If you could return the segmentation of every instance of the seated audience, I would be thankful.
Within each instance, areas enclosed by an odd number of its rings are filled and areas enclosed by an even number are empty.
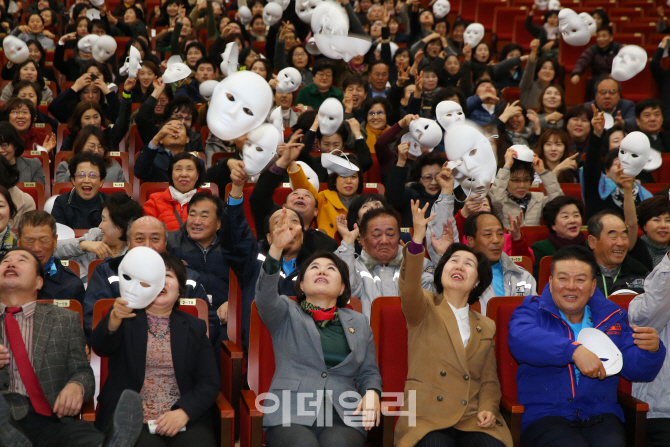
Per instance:
[[[102,205],[106,197],[105,193],[99,191],[103,180],[106,176],[106,168],[104,159],[96,154],[84,151],[74,156],[70,161],[68,167],[73,188],[69,193],[59,195],[54,202],[53,208],[51,213],[55,218],[57,222],[74,229],[88,229],[98,226],[101,220]]]
[[[540,296],[527,296],[520,306],[516,308],[509,323],[509,349],[519,364],[517,375],[518,402],[524,406],[521,438],[523,445],[533,446],[552,445],[592,445],[625,446],[626,442],[622,410],[617,401],[618,374],[607,377],[603,363],[595,354],[575,340],[582,328],[596,328],[604,332],[619,349],[623,357],[623,368],[620,375],[629,380],[647,382],[654,379],[661,368],[666,354],[665,346],[660,343],[656,330],[649,327],[629,326],[626,312],[605,297],[596,286],[596,277],[599,269],[593,257],[585,247],[573,246],[560,249],[553,257],[549,283]]]
[[[541,49],[542,54],[552,57],[558,57],[559,44],[561,32],[558,26],[558,11],[550,9],[544,12],[543,17],[544,24],[540,27],[533,24],[533,17],[538,6],[534,3],[529,10],[525,20],[525,28],[534,38],[538,40],[537,47]],[[533,46],[531,42],[531,51]]]
[[[567,133],[560,128],[550,128],[544,130],[535,147],[535,152],[546,167],[548,171],[552,172],[559,183],[578,183],[579,181],[577,154],[572,154],[569,149],[569,137]],[[532,183],[542,183],[542,179],[539,175],[535,175]]]
[[[78,104],[82,101],[93,101],[99,103],[107,120],[115,123],[120,113],[120,104],[119,95],[114,91],[110,90],[108,82],[111,82],[111,78],[106,67],[93,61],[90,61],[82,66],[82,72],[71,87],[66,89],[55,98],[49,105],[48,110],[57,120],[63,123],[67,123],[73,115]],[[109,75],[110,80],[108,81],[105,75]]]
[[[18,182],[38,182],[45,186],[45,176],[40,158],[27,158],[22,156],[25,150],[25,144],[15,127],[8,122],[0,122],[0,154],[4,156],[9,163],[15,165],[19,172]]]
[[[178,230],[186,221],[188,214],[188,205],[192,197],[197,193],[204,182],[205,169],[203,164],[199,158],[188,152],[181,152],[170,159],[168,170],[169,176],[169,187],[163,191],[151,194],[143,207],[146,215],[155,217],[165,223],[168,231]]]
[[[85,234],[79,238],[60,240],[57,245],[55,253],[59,259],[76,261],[80,267],[80,278],[85,284],[87,281],[89,263],[97,259],[103,260],[109,257],[113,258],[124,255],[128,249],[128,241],[127,232],[129,224],[144,215],[140,205],[123,192],[117,192],[109,195],[103,204],[101,223],[96,228],[92,228]]]
[[[653,270],[670,250],[669,244],[670,240],[670,202],[666,199],[665,195],[658,195],[647,199],[641,202],[636,210],[637,222],[644,234],[629,246],[634,247],[635,259],[645,266],[649,271]],[[634,207],[629,209],[633,211]]]
[[[99,406],[95,426],[104,431],[110,424],[111,416],[124,390],[132,390],[141,396],[143,406],[142,430],[137,445],[194,446],[212,447],[216,446],[209,410],[217,398],[220,388],[220,380],[213,352],[207,336],[207,325],[201,319],[179,310],[179,299],[186,291],[186,270],[181,260],[167,253],[162,253],[166,271],[165,286],[153,302],[144,309],[131,309],[122,297],[117,298],[111,310],[98,324],[91,334],[91,347],[99,356],[109,358],[109,369],[108,376],[98,396]],[[155,434],[150,433],[147,424],[150,420],[157,422]],[[133,346],[144,346],[141,351]]]
[[[498,129],[499,140],[497,143],[498,159],[508,147],[519,144],[526,146],[533,146],[536,142],[542,131],[537,113],[532,110],[526,110],[522,107],[518,105],[518,100],[510,104],[507,104],[503,112],[494,121]]]
[[[474,90],[475,94],[467,99],[467,109],[469,112],[469,118],[479,125],[484,126],[495,120],[504,111],[505,103],[499,99],[498,94],[491,80],[480,80],[475,86]]]
[[[45,83],[45,79],[39,63],[29,58],[28,60],[17,66],[11,83],[4,87],[0,96],[0,100],[6,101],[12,97],[15,90],[19,91],[17,87],[20,81],[34,82],[39,86],[41,95],[41,100],[45,102],[51,102],[53,99],[53,92]]]
[[[662,103],[657,99],[646,98],[635,105],[635,119],[638,129],[646,134],[648,137],[652,148],[660,152],[670,152],[670,133],[661,130],[664,122]]]
[[[174,156],[187,151],[187,144],[189,141],[188,130],[181,121],[174,119],[169,119],[160,129],[147,145],[142,148],[140,153],[135,162],[134,171],[135,176],[146,182],[170,182],[172,179],[169,173],[170,162]]]
[[[38,150],[40,145],[48,152],[52,151],[56,146],[56,140],[55,135],[52,131],[48,136],[43,128],[39,128],[34,125],[36,118],[36,108],[33,102],[28,99],[12,98],[5,103],[0,110],[0,114],[14,127],[24,141],[24,148],[29,151]]]
[[[0,186],[0,227],[3,231],[0,231],[0,256],[4,256],[6,252],[13,248],[15,248],[17,244],[17,238],[10,227],[8,222],[16,215],[17,209],[13,202],[9,191],[4,186]]]
[[[6,188],[9,192],[12,200],[17,210],[15,215],[10,219],[9,224],[10,228],[15,228],[25,213],[36,209],[36,205],[34,200],[30,194],[24,192],[16,186],[20,174],[15,164],[11,164],[5,157],[0,154],[0,185]]]
[[[591,105],[595,105],[600,112],[611,114],[615,125],[631,129],[636,128],[635,105],[632,101],[621,98],[621,84],[610,77],[604,77],[596,82],[595,87],[595,100],[584,104],[587,108]]]
[[[57,120],[49,116],[37,107],[41,104],[42,98],[38,83],[25,80],[26,81],[19,81],[16,85],[16,89],[12,94],[12,98],[17,98],[26,99],[32,101],[37,110],[36,119],[35,124],[49,124],[52,130],[57,129],[59,124]]]
[[[563,117],[566,113],[566,107],[563,89],[558,85],[549,85],[541,91],[538,107],[537,115],[539,119],[540,126],[543,131],[548,128],[562,128],[564,125]]]
[[[69,163],[78,153],[90,153],[103,158],[106,170],[106,174],[102,182],[127,182],[121,165],[110,154],[111,149],[109,143],[106,132],[102,131],[99,126],[93,125],[87,125],[77,132],[77,136],[73,142],[71,154],[56,167],[55,182],[66,182],[70,180]]]
[[[578,153],[580,156],[585,153],[588,146],[589,139],[591,128],[591,123],[593,116],[592,108],[581,105],[573,107],[565,116],[564,121],[564,130],[568,133],[570,145],[569,148],[571,153]]]
[[[45,32],[44,25],[44,20],[40,14],[34,13],[29,15],[26,25],[20,25],[11,32],[10,35],[14,36],[25,42],[32,40],[38,41],[44,49],[50,50],[56,48],[53,39],[53,34],[48,31]]]
[[[401,416],[395,428],[395,445],[404,446],[463,445],[512,447],[512,437],[499,411],[501,392],[496,369],[493,339],[496,323],[469,308],[490,285],[492,278],[491,269],[486,256],[461,243],[452,243],[435,268],[434,283],[436,292],[425,290],[422,284],[424,253],[423,241],[426,235],[427,224],[435,216],[424,217],[428,206],[419,209],[419,202],[412,201],[414,229],[412,240],[404,247],[399,290],[403,313],[407,321],[408,367],[408,379],[405,384],[405,393],[416,391],[416,417],[422,424],[410,425],[409,418]],[[427,365],[443,370],[438,377]],[[409,405],[406,401],[401,409],[407,410]],[[460,358],[467,358],[466,365],[462,364]],[[469,383],[470,376],[479,378]],[[439,405],[435,407],[435,392]]]
[[[353,201],[348,210],[346,220],[349,231],[353,231],[358,226],[359,226],[364,215],[370,210],[380,208],[386,208],[389,206],[385,197],[376,193],[372,193],[368,194],[363,194]],[[401,229],[400,238],[404,244],[411,240],[410,232],[403,232]],[[360,255],[362,248],[359,241],[356,239],[355,246],[356,254]]]
[[[297,96],[296,103],[311,107],[317,111],[323,101],[328,98],[333,97],[340,101],[344,100],[342,91],[333,86],[334,73],[334,69],[331,63],[326,60],[320,60],[314,63],[312,70],[313,78],[313,82],[300,90]]]
[[[183,95],[187,96],[195,104],[205,102],[199,92],[199,85],[208,80],[213,80],[216,76],[214,64],[208,57],[202,57],[195,63],[195,75],[193,81],[186,85],[179,88],[175,91],[175,98]]]
[[[371,153],[375,153],[375,144],[378,137],[389,128],[389,124],[393,124],[395,120],[392,106],[386,98],[377,96],[365,101],[363,105],[363,114],[366,121],[360,125],[365,129],[366,141],[368,147]],[[354,131],[355,122],[348,121]],[[354,138],[360,138],[356,136]]]

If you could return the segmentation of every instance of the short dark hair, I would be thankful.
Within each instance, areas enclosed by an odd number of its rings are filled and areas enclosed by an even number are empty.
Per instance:
[[[362,76],[353,74],[348,76],[344,80],[342,84],[342,89],[343,93],[350,85],[359,85],[363,87],[366,93],[368,89],[368,84]]]
[[[515,159],[512,166],[510,168],[510,177],[514,173],[521,171],[528,174],[533,178],[534,172],[532,163],[517,159]]]
[[[57,223],[55,218],[50,214],[42,210],[32,210],[23,214],[17,226],[17,236],[20,237],[23,232],[23,228],[27,226],[30,227],[39,227],[46,226],[50,227],[53,236],[56,236],[57,232]]]
[[[93,19],[88,25],[88,33],[92,33],[94,27],[98,27],[104,30],[105,34],[110,34],[111,31],[107,21],[106,22],[100,19]],[[57,17],[56,16],[54,12],[54,17]]]
[[[564,118],[564,129],[565,131],[569,120],[573,118],[578,118],[584,115],[590,123],[593,117],[593,113],[591,108],[581,104],[574,107],[568,111]]]
[[[483,79],[476,82],[476,83],[473,91],[476,92],[479,87],[480,86],[485,83],[488,83],[494,86],[494,87],[497,93],[498,91],[498,90],[495,86],[492,79]]]
[[[30,254],[34,260],[36,264],[36,272],[37,276],[43,279],[45,274],[44,269],[41,262],[35,253],[29,250],[23,248],[17,247],[9,249],[0,259],[0,263],[7,256],[11,253],[17,251],[24,251]],[[39,295],[39,290],[38,293]]]
[[[499,59],[502,61],[507,59],[508,54],[512,52],[513,51],[518,50],[523,56],[524,52],[524,48],[520,45],[515,43],[509,43],[503,47],[500,53]]]
[[[2,107],[1,111],[4,118],[4,120],[9,120],[9,116],[12,111],[19,108],[23,105],[27,107],[30,113],[31,117],[31,127],[36,119],[37,110],[33,102],[27,99],[17,98],[19,97],[13,97],[8,100]]]
[[[564,196],[559,196],[546,203],[546,204],[542,210],[542,217],[550,233],[556,233],[552,228],[555,224],[557,216],[562,208],[569,205],[575,205],[583,220],[583,206],[580,200],[574,197],[562,195]]]
[[[195,69],[197,72],[197,70],[200,65],[207,64],[211,65],[216,71],[216,66],[212,60],[208,57],[204,56],[199,59],[198,60],[195,65]]]
[[[553,57],[548,56],[544,56],[539,58],[536,65],[535,74],[535,79],[538,73],[542,67],[546,62],[550,62],[553,67],[555,75],[554,76],[554,80],[551,81],[550,85],[559,85],[552,82],[557,79],[559,75],[560,66],[557,59]]]
[[[603,229],[602,219],[607,216],[613,216],[617,217],[623,221],[624,220],[621,214],[616,211],[612,209],[605,209],[595,214],[589,219],[587,224],[588,230],[588,235],[593,236],[599,240]]]
[[[435,269],[434,276],[434,282],[436,290],[438,294],[443,293],[444,289],[441,280],[445,264],[457,251],[464,251],[473,254],[477,260],[477,264],[478,282],[474,288],[470,291],[467,304],[471,305],[478,301],[483,292],[489,287],[492,281],[492,270],[488,259],[485,254],[481,253],[462,243],[457,242],[450,245],[446,251],[442,256]]]
[[[16,129],[16,128],[7,121],[2,121],[0,124],[0,145],[5,143],[10,144],[14,147],[15,151],[14,155],[16,158],[20,157],[23,153],[25,149],[25,142]]]
[[[192,197],[188,204],[187,212],[190,212],[191,208],[198,203],[204,201],[208,201],[214,204],[215,208],[216,216],[217,220],[221,220],[222,212],[224,205],[223,201],[217,196],[211,195],[210,190],[198,192]]]
[[[381,202],[383,207],[388,206],[386,199],[383,195],[375,193],[366,194],[360,195],[351,203],[348,209],[347,216],[347,225],[350,231],[354,230],[354,226],[358,221],[358,214],[363,205],[368,203],[377,201]]]
[[[440,102],[445,101],[454,96],[457,96],[458,102],[465,112],[466,106],[466,100],[465,96],[460,88],[452,86],[446,86],[448,87],[443,87],[434,93],[431,108],[431,116],[436,119],[436,107]]]
[[[18,180],[20,173],[19,169],[17,168],[15,164],[11,164],[4,156],[0,154],[0,186],[4,186],[5,188],[9,189],[15,186]]]
[[[335,70],[333,64],[327,60],[323,59],[320,59],[315,62],[313,67],[312,70],[313,75],[315,75],[320,72],[325,70],[330,69],[333,74],[334,77],[335,73]],[[241,57],[240,60],[242,60]]]
[[[399,232],[401,227],[399,218],[396,212],[392,208],[388,207],[384,207],[371,210],[364,214],[359,226],[360,230],[360,235],[363,236],[367,233],[368,227],[371,221],[376,218],[382,216],[389,216],[394,218],[396,222],[398,230]]]
[[[101,181],[103,183],[106,176],[106,171],[105,162],[103,158],[96,154],[89,152],[84,151],[77,154],[73,156],[68,165],[68,169],[70,173],[70,178],[74,179],[77,168],[79,164],[87,162],[97,167],[98,167]]]
[[[102,156],[105,162],[106,167],[110,167],[113,165],[114,159],[109,156],[110,148],[107,136],[99,127],[91,125],[86,126],[77,133],[72,148],[73,152],[67,160],[68,161],[76,154],[84,151],[86,142],[91,135],[95,136],[103,147],[104,153]]]
[[[434,152],[428,152],[422,154],[418,157],[414,161],[411,166],[409,177],[410,180],[417,182],[420,180],[422,169],[427,166],[438,165],[441,167],[447,161],[444,153]]]
[[[596,93],[599,86],[602,82],[610,80],[615,82],[617,85],[620,94],[622,90],[622,86],[620,82],[612,78],[611,75],[607,75],[597,80],[594,85],[594,91],[596,91]]]
[[[591,272],[591,278],[594,279],[598,273],[599,269],[593,252],[584,246],[580,245],[570,245],[572,246],[567,246],[560,249],[553,255],[550,272],[553,277],[555,266],[559,261],[572,260],[583,262],[589,265]]]
[[[611,37],[613,34],[613,30],[611,26],[607,25],[602,25],[597,29],[596,34],[602,31],[604,31],[608,32]]]
[[[185,151],[178,154],[171,158],[169,164],[167,173],[169,177],[168,182],[170,186],[175,186],[172,177],[173,170],[176,163],[182,160],[189,160],[193,161],[196,167],[198,174],[198,178],[195,184],[195,188],[199,188],[201,186],[205,183],[205,177],[206,173],[204,165],[199,157],[190,152]]]
[[[344,307],[349,303],[351,296],[351,289],[348,265],[333,252],[322,250],[314,253],[301,263],[297,278],[296,277],[295,284],[296,296],[299,303],[305,300],[306,296],[300,285],[304,278],[307,269],[314,260],[321,258],[326,258],[333,262],[340,273],[342,282],[344,285],[344,290],[342,294],[338,296],[336,303],[336,307],[340,308]]]
[[[100,103],[93,101],[80,101],[75,107],[67,123],[67,126],[71,134],[77,135],[82,128],[81,123],[81,119],[85,112],[89,110],[95,110],[100,116],[102,127],[107,127],[110,123],[106,117]]]
[[[618,159],[619,149],[617,148],[613,148],[615,149],[608,150],[608,151],[603,158],[602,165],[602,172],[605,174],[612,166],[614,162],[614,161]]]
[[[464,235],[466,238],[469,237],[475,238],[478,230],[478,220],[481,216],[488,215],[492,216],[496,218],[500,224],[503,229],[504,227],[500,219],[497,215],[492,212],[488,211],[481,211],[470,215],[467,217],[464,223],[463,228]]]
[[[10,212],[9,216],[10,218],[11,219],[15,217],[18,210],[11,197],[11,195],[8,189],[3,186],[0,186],[0,195],[2,195],[5,199],[7,201]]]
[[[655,98],[646,98],[637,103],[635,107],[635,114],[636,118],[640,118],[641,115],[644,110],[649,108],[654,109],[660,109],[662,113],[662,105],[661,101]]]
[[[26,80],[21,80],[14,84],[13,88],[12,97],[18,97],[20,90],[26,87],[32,87],[35,92],[37,99],[37,104],[40,104],[42,101],[42,90],[39,83]]]
[[[390,71],[389,65],[384,61],[382,60],[376,60],[370,64],[369,67],[368,72],[371,72],[374,66],[381,65],[383,65]]]
[[[372,107],[377,104],[381,105],[383,107],[386,114],[387,122],[389,126],[392,121],[390,115],[394,113],[394,109],[386,98],[380,96],[369,99],[367,99],[362,106],[365,118],[367,119],[367,115]]]
[[[192,118],[191,121],[191,127],[194,125],[198,117],[198,111],[193,102],[187,95],[182,95],[175,97],[169,102],[166,107],[164,117],[165,115],[165,120],[163,124],[167,123],[170,120],[173,113],[182,111],[186,113],[190,113]],[[188,136],[188,129],[186,129],[187,133]]]
[[[88,69],[94,66],[98,68],[103,77],[104,82],[109,83],[113,81],[112,75],[109,69],[106,64],[101,63],[94,60],[90,60],[85,62],[82,66],[80,70],[80,76],[88,72]],[[101,92],[101,102],[105,96]],[[79,94],[81,93],[81,89],[78,93]]]
[[[170,270],[175,273],[179,284],[179,296],[182,297],[186,295],[186,282],[187,278],[186,269],[182,260],[173,255],[167,250],[160,254],[165,264],[166,270]],[[172,309],[178,308],[180,299],[177,299]]]
[[[333,191],[337,190],[336,186],[337,178],[341,176],[334,172],[328,176],[327,186],[329,190]],[[356,193],[361,194],[365,183],[364,177],[364,173],[359,169],[354,175],[358,176],[359,181]],[[352,164],[359,167],[357,159],[353,155],[348,155],[349,161]]]
[[[643,230],[647,222],[654,218],[670,212],[670,202],[665,195],[660,195],[656,196],[653,196],[641,202],[637,207],[638,224]]]
[[[121,236],[118,238],[123,241],[127,241],[127,233],[130,223],[144,216],[143,207],[124,192],[116,192],[107,196],[102,208],[107,208],[110,218],[115,226],[121,230]]]

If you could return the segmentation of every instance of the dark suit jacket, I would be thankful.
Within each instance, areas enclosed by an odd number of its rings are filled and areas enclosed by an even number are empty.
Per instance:
[[[78,301],[83,305],[85,290],[84,286],[80,278],[71,270],[61,264],[60,260],[56,257],[55,262],[57,273],[51,276],[45,276],[44,281],[44,285],[39,296],[40,299],[73,299]]]
[[[84,386],[84,401],[93,397],[95,389],[95,378],[87,358],[85,350],[85,340],[79,316],[76,312],[60,308],[50,304],[38,304],[34,313],[33,342],[33,367],[48,401],[52,408],[59,394],[66,385],[71,382],[76,382]],[[0,392],[5,398],[10,406],[14,419],[18,420],[25,417],[29,408],[29,397],[9,392],[9,365],[0,369]],[[3,318],[0,322],[0,341],[3,345],[7,344]]]
[[[197,420],[210,408],[217,398],[220,388],[220,377],[212,348],[206,333],[207,326],[205,322],[191,315],[175,310],[170,314],[170,325],[171,347],[175,374],[181,397],[171,410],[182,408],[189,417],[190,422]],[[100,357],[109,357],[109,375],[98,397],[100,405],[95,424],[100,430],[105,430],[110,421],[121,394],[127,388],[139,393],[144,385],[147,351],[148,329],[147,316],[145,310],[137,310],[135,318],[124,320],[120,328],[111,334],[108,329],[109,312],[91,333],[92,348]]]

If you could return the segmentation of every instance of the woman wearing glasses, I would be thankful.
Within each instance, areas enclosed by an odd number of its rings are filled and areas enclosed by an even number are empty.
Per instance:
[[[9,122],[0,122],[0,155],[4,156],[10,164],[15,165],[19,171],[18,182],[39,182],[45,185],[45,177],[40,160],[35,158],[26,158],[21,156],[25,150],[25,146],[24,142],[14,127]]]
[[[84,151],[74,156],[69,164],[70,177],[74,187],[69,193],[61,194],[56,199],[51,213],[57,222],[74,229],[89,229],[97,226],[101,223],[103,204],[107,196],[99,191],[103,180],[107,175],[104,159],[98,155]]]
[[[392,111],[392,107],[386,98],[378,97],[367,101],[363,105],[366,121],[364,127],[364,136],[369,149],[371,153],[375,153],[375,144],[379,135],[389,128],[389,122],[391,122],[389,115]]]
[[[126,182],[122,167],[114,158],[110,157],[110,148],[106,132],[102,131],[99,126],[93,125],[89,125],[82,128],[77,134],[73,147],[73,152],[63,161],[56,167],[55,182],[66,182],[70,180],[69,163],[75,155],[84,152],[92,153],[103,158],[105,162],[106,171],[106,175],[103,182]]]
[[[23,140],[25,145],[25,150],[31,151],[39,149],[36,146],[41,146],[49,152],[56,146],[56,139],[55,134],[46,135],[44,128],[37,128],[33,125],[36,121],[37,111],[32,101],[27,99],[15,98],[10,98],[0,110],[0,115],[3,121],[8,121],[17,131]]]

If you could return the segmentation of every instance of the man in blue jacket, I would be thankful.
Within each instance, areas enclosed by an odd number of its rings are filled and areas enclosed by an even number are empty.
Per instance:
[[[623,359],[622,377],[632,381],[652,381],[662,366],[666,350],[655,329],[628,325],[626,312],[609,300],[597,289],[595,276],[598,270],[594,257],[585,247],[571,246],[559,250],[553,257],[549,282],[541,296],[528,296],[513,314],[509,324],[509,349],[520,364],[517,373],[518,401],[525,406],[522,424],[522,444],[529,446],[626,446],[623,424],[623,413],[617,402],[618,376],[607,377],[602,361],[593,353],[576,341],[580,330],[584,328],[596,328],[606,333],[622,353]]]

